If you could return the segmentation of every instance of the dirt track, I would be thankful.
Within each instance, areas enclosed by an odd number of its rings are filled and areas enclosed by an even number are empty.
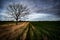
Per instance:
[[[22,33],[25,29],[29,23],[30,22],[22,22],[17,25],[13,25],[15,24],[12,25],[10,24],[8,25],[4,25],[0,27],[0,40],[16,40],[16,37],[22,34]],[[21,37],[25,38],[21,40],[23,40],[26,38],[23,36],[26,36],[26,33],[28,29],[26,29],[25,33],[20,37],[23,38]]]

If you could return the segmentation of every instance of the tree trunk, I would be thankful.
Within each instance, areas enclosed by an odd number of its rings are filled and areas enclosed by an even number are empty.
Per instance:
[[[16,25],[18,25],[18,19],[16,19]]]
[[[16,25],[18,25],[18,21],[16,21]]]

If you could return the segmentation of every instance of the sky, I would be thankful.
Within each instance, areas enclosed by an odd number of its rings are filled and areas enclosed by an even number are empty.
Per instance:
[[[21,20],[28,21],[60,21],[60,0],[0,0],[0,19],[1,21],[14,20],[11,18],[7,18],[10,16],[6,14],[6,10],[9,4],[14,3],[20,3],[28,6],[30,10],[30,14],[25,16],[26,17],[21,19]],[[27,18],[29,19],[24,19]]]

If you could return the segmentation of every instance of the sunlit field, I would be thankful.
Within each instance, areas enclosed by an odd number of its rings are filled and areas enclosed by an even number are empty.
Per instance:
[[[4,22],[0,22],[0,40],[60,40],[60,21],[37,21],[39,22],[33,21],[24,21],[18,22],[18,25],[16,25],[16,23],[12,21],[8,22],[2,21]]]

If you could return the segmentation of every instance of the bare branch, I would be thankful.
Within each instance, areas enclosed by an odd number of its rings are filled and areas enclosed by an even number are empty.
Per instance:
[[[7,9],[9,11],[7,13],[13,17],[11,18],[13,18],[17,21],[22,17],[23,17],[28,14],[29,14],[29,10],[28,7],[21,4],[10,4]]]

